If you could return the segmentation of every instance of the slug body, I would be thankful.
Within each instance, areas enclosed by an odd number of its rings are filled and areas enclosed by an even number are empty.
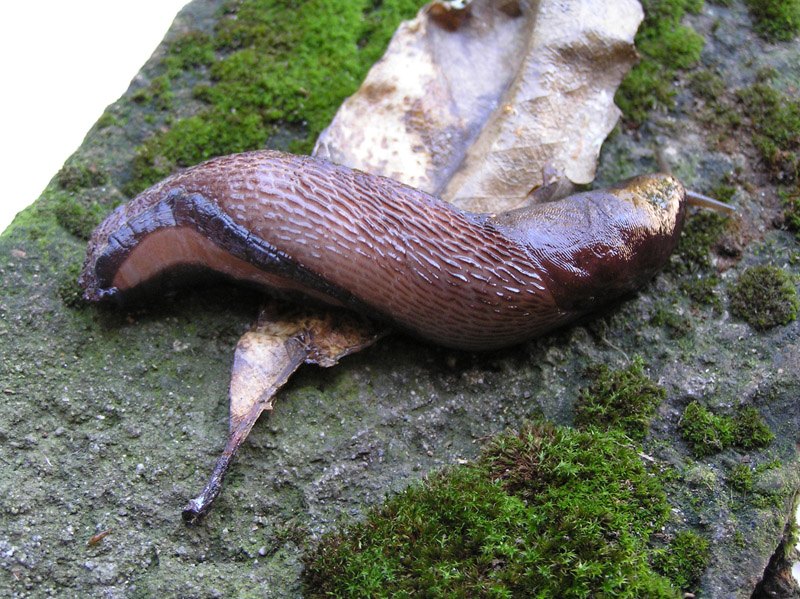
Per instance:
[[[514,344],[549,331],[640,287],[666,263],[676,244],[685,218],[685,191],[673,177],[658,174],[636,177],[607,190],[576,194],[565,199],[498,215],[465,213],[425,193],[389,179],[374,176],[314,158],[260,151],[216,158],[165,179],[116,210],[97,229],[90,240],[81,282],[88,300],[128,299],[152,282],[206,269],[279,292],[299,292],[334,305],[356,309],[437,343],[464,349],[490,349]]]

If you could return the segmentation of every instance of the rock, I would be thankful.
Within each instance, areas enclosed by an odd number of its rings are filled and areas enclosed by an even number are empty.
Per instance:
[[[667,394],[644,442],[674,509],[670,528],[690,528],[712,540],[712,559],[698,586],[699,596],[749,598],[781,542],[800,484],[798,473],[800,326],[797,321],[759,333],[731,317],[724,306],[730,282],[725,274],[713,285],[722,302],[703,304],[687,295],[680,269],[670,270],[637,296],[598,317],[523,346],[489,354],[467,354],[434,347],[396,335],[328,370],[302,368],[279,396],[274,413],[257,424],[238,456],[219,502],[201,527],[186,529],[180,521],[181,506],[203,486],[227,435],[227,389],[232,348],[257,313],[259,299],[252,291],[224,287],[180,292],[148,305],[128,309],[85,307],[75,299],[74,281],[85,250],[84,233],[102,213],[129,194],[137,148],[164,128],[180,128],[178,119],[203,110],[211,70],[248,32],[221,9],[222,1],[189,3],[127,93],[99,120],[69,164],[93,165],[108,176],[85,178],[91,186],[67,192],[56,177],[39,200],[0,237],[0,255],[15,257],[15,267],[0,266],[0,388],[5,392],[0,408],[2,488],[0,495],[1,596],[36,597],[67,593],[79,596],[182,596],[301,597],[302,546],[435,469],[476,457],[483,438],[538,416],[570,425],[589,365],[623,366],[639,355]],[[707,121],[684,73],[679,76],[677,108],[657,113],[635,131],[621,126],[602,152],[599,186],[621,176],[656,169],[655,147],[666,150],[680,179],[703,193],[732,180],[741,214],[741,258],[711,253],[710,274],[768,262],[798,277],[797,240],[788,232],[769,228],[782,203],[745,134],[738,130],[726,138],[725,125]],[[753,34],[746,12],[737,3],[731,10],[713,6],[687,19],[707,40],[700,68],[715,69],[731,86],[746,87],[771,60],[798,79],[798,44],[768,45]],[[679,433],[682,410],[695,399],[715,414],[729,414],[740,406],[754,406],[776,437],[766,449],[729,449],[696,459]],[[213,56],[176,50],[176,44],[209,39],[221,22],[230,38]],[[728,479],[745,454],[754,473],[754,490],[746,495],[730,489]],[[290,136],[305,138],[304,126],[295,121],[273,128],[270,144],[285,147]],[[314,89],[296,92],[298,115],[316,98]],[[112,531],[101,543],[87,547],[99,523]],[[162,85],[178,55],[183,69]]]

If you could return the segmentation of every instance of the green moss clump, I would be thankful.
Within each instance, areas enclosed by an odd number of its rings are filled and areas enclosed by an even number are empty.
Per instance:
[[[170,80],[167,76],[163,75],[154,78],[147,88],[136,90],[131,97],[132,101],[141,105],[151,104],[156,110],[163,111],[169,110],[172,106],[172,101],[173,95],[171,91],[171,84]]]
[[[76,192],[83,189],[95,187],[103,185],[107,183],[109,179],[107,172],[93,165],[73,164],[65,164],[59,171],[56,176],[56,183],[61,189],[71,192]]]
[[[745,493],[749,492],[753,489],[754,479],[753,472],[750,467],[745,464],[737,464],[732,470],[728,478],[731,487],[735,490],[741,493]]]
[[[381,55],[400,20],[413,17],[423,0],[385,0],[379,3],[363,0],[332,3],[322,0],[306,0],[293,3],[291,10],[280,0],[231,0],[223,7],[227,17],[220,21],[212,37],[198,33],[180,38],[173,43],[165,60],[168,76],[195,68],[206,69],[213,85],[199,82],[193,96],[207,105],[194,116],[174,120],[167,130],[157,132],[138,149],[131,181],[124,187],[127,194],[134,195],[179,168],[192,165],[214,156],[261,148],[278,132],[289,130],[305,138],[288,145],[295,152],[309,152],[317,136],[332,118],[341,102],[355,91],[370,67]],[[150,102],[162,98],[169,99],[167,92],[141,91],[140,102]]]
[[[305,558],[306,597],[462,597],[479,598],[612,596],[617,597],[676,597],[676,589],[649,565],[647,539],[666,522],[668,506],[657,479],[648,475],[634,449],[626,446],[625,436],[535,424],[526,426],[517,434],[502,434],[490,443],[477,463],[451,469],[412,486],[367,515],[365,521],[324,536],[317,548]]]
[[[765,423],[756,409],[752,407],[742,407],[733,415],[734,444],[746,450],[761,448],[766,446],[774,440],[775,436]]]
[[[784,205],[785,209],[784,214],[784,221],[787,229],[793,232],[800,240],[800,193],[796,193],[796,194],[784,196]]]
[[[743,120],[742,111],[734,108],[731,100],[733,96],[728,93],[728,85],[722,77],[715,71],[704,69],[699,69],[691,73],[688,78],[689,87],[697,99],[701,101],[698,106],[697,117],[709,126],[715,137],[721,142],[733,130],[741,126]],[[710,196],[722,201],[727,201],[715,191]]]
[[[690,278],[684,279],[680,285],[681,290],[696,303],[706,305],[717,307],[722,306],[722,300],[716,292],[716,287],[720,282],[719,276],[713,275],[709,275],[703,276],[697,275]]]
[[[618,90],[615,101],[629,120],[638,124],[642,123],[653,109],[660,106],[672,106],[674,92],[672,83],[677,69],[684,69],[696,64],[705,40],[692,29],[679,24],[687,11],[698,12],[702,6],[702,0],[646,0],[642,2],[645,18],[638,31],[635,40],[636,45],[643,58],[630,72]]]
[[[738,92],[738,98],[750,120],[753,131],[753,140],[773,178],[790,182],[800,180],[800,101],[777,90],[770,83],[771,73],[763,73],[760,80],[747,88]]]
[[[730,308],[732,313],[748,322],[754,328],[761,331],[780,325],[784,325],[796,319],[800,303],[791,277],[779,268],[769,265],[749,268],[740,276],[730,293]]]
[[[701,270],[710,268],[712,261],[711,251],[730,224],[730,217],[710,210],[706,210],[689,215],[675,254],[677,259],[671,263],[670,270],[681,272],[696,273]]]
[[[707,567],[710,559],[710,542],[705,538],[688,530],[677,534],[671,541],[667,550],[658,554],[654,560],[654,568],[669,578],[677,588],[684,590],[692,588],[697,582]]]
[[[678,314],[672,306],[667,308],[659,308],[650,319],[650,323],[656,326],[662,326],[666,327],[672,337],[677,338],[683,338],[691,331],[692,327],[690,316]]]
[[[53,211],[57,222],[71,234],[83,240],[88,240],[94,230],[100,223],[105,214],[105,208],[98,203],[63,194],[57,194],[53,206]]]
[[[698,458],[707,456],[733,446],[748,450],[765,447],[774,439],[774,435],[766,425],[756,409],[751,407],[742,407],[733,415],[714,415],[698,402],[694,401],[685,408],[679,427],[682,437],[690,447],[694,456]]]
[[[96,127],[99,129],[103,129],[111,126],[119,124],[117,117],[110,112],[106,111],[101,116],[96,123]]]
[[[45,192],[45,201],[55,217],[57,223],[73,235],[84,240],[88,240],[94,230],[101,221],[108,209],[107,205],[94,201],[88,197],[86,190],[102,186],[109,182],[110,178],[107,171],[92,164],[85,164],[80,159],[71,161],[64,165],[55,177],[55,186],[48,188]]]
[[[763,462],[757,465],[756,469],[756,473],[760,474],[767,471],[781,467],[782,463],[780,459],[776,457],[772,460],[768,462]]]
[[[800,29],[800,0],[746,0],[747,7],[755,22],[756,31],[765,38],[772,41],[788,41],[795,37]]]
[[[692,74],[689,78],[689,86],[694,93],[708,102],[714,103],[724,94],[727,89],[727,85],[723,79],[719,75],[708,70],[701,70]]]
[[[704,210],[689,215],[675,252],[667,270],[681,276],[678,283],[682,292],[697,304],[718,308],[722,306],[722,300],[716,290],[720,283],[720,278],[712,268],[713,250],[730,225],[731,221],[729,216],[708,210]],[[684,336],[690,327],[687,316],[669,318],[660,317],[670,328],[675,336]]]
[[[730,204],[736,191],[735,187],[730,185],[720,184],[713,189],[712,196],[719,201]]]
[[[167,71],[171,77],[177,76],[183,71],[211,66],[216,60],[213,38],[204,32],[196,31],[187,31],[171,42],[165,60]]]
[[[80,263],[73,262],[66,270],[57,286],[57,294],[63,303],[69,308],[74,309],[85,307],[87,303],[82,298],[83,294],[83,290],[78,282],[81,267]]]
[[[666,395],[666,390],[655,384],[645,374],[642,358],[636,358],[627,368],[620,370],[612,370],[604,365],[588,369],[588,374],[595,380],[590,387],[583,390],[576,406],[575,423],[581,426],[596,426],[602,429],[619,429],[634,438],[644,438],[657,407]]]
[[[681,418],[680,431],[683,438],[689,445],[695,457],[703,457],[721,451],[732,444],[733,440],[732,424],[729,419],[714,415],[695,400],[686,407]]]

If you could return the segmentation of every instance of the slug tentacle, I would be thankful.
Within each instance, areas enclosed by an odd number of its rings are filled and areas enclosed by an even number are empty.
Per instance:
[[[707,208],[728,214],[732,214],[735,213],[735,208],[725,203],[705,195],[689,190],[685,190],[685,193],[687,201],[690,205]]]
[[[677,241],[685,214],[684,189],[668,175],[641,176],[607,190],[573,195],[565,199],[500,215],[479,215],[463,212],[423,192],[397,182],[312,158],[265,151],[216,158],[167,178],[116,210],[92,235],[81,280],[89,300],[126,299],[151,282],[198,270],[208,270],[271,289],[302,293],[333,304],[358,308],[436,343],[467,349],[488,349],[513,344],[548,331],[639,287],[665,264]]]

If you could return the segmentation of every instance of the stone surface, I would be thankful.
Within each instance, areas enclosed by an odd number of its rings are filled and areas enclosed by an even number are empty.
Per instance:
[[[522,346],[484,355],[439,349],[401,336],[391,337],[329,370],[302,368],[281,393],[274,412],[256,426],[240,453],[219,502],[201,527],[186,528],[179,510],[202,487],[224,444],[228,425],[227,386],[234,344],[257,315],[259,298],[248,291],[217,288],[182,292],[146,309],[76,308],[65,305],[63,289],[73,278],[68,269],[82,260],[85,244],[57,225],[51,216],[54,185],[0,237],[0,394],[0,597],[300,597],[300,555],[305,544],[433,469],[476,456],[482,438],[536,416],[570,424],[588,364],[626,365],[633,356],[642,355],[652,377],[668,390],[645,445],[652,459],[673,476],[666,484],[674,515],[671,528],[689,527],[711,539],[712,562],[700,582],[704,597],[749,597],[783,535],[798,488],[800,322],[759,334],[730,316],[724,306],[727,289],[745,267],[769,262],[798,275],[800,255],[795,237],[772,226],[781,204],[747,143],[717,143],[713,128],[698,120],[698,102],[679,79],[676,110],[656,115],[636,131],[618,130],[601,155],[600,185],[626,174],[655,169],[657,152],[665,156],[688,186],[707,193],[733,172],[745,246],[740,260],[718,259],[720,308],[695,304],[678,292],[678,276],[663,274],[638,296],[593,319]],[[732,10],[712,6],[688,20],[708,41],[701,61],[735,87],[748,85],[761,65],[783,65],[781,80],[787,87],[800,79],[797,45],[771,46],[753,37],[745,9],[736,2]],[[778,438],[764,451],[730,450],[696,461],[677,433],[682,408],[696,398],[718,411],[754,404]],[[111,180],[90,192],[90,197],[116,198],[137,146],[152,127],[129,95],[158,75],[163,45],[134,81],[132,90],[111,109],[121,125],[91,130],[77,157],[104,165]],[[733,493],[725,480],[732,466],[745,460],[764,465],[779,460],[758,482],[760,503]],[[219,3],[195,1],[181,14],[167,38],[192,29],[211,30]],[[678,314],[689,330],[680,337],[653,322],[660,309]],[[174,90],[176,103],[188,98],[188,92]],[[88,541],[105,530],[106,536],[91,546]]]

